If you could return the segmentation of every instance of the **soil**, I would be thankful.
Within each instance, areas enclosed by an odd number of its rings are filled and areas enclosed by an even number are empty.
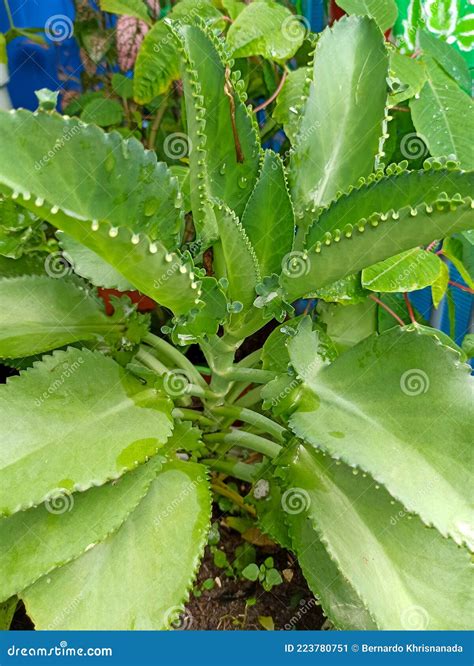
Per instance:
[[[315,630],[322,629],[326,619],[308,587],[300,569],[293,556],[286,551],[277,547],[258,549],[258,562],[269,556],[273,557],[276,569],[292,577],[290,582],[286,581],[266,593],[260,584],[238,578],[234,579],[228,577],[215,565],[209,548],[207,548],[198,576],[197,585],[201,584],[207,579],[211,578],[218,582],[212,590],[203,592],[200,598],[191,598],[181,619],[182,628],[196,630],[265,630],[258,617],[272,618],[275,630]],[[230,562],[236,547],[242,543],[240,535],[221,528],[223,546]],[[251,598],[256,598],[256,604],[246,609],[246,601]]]

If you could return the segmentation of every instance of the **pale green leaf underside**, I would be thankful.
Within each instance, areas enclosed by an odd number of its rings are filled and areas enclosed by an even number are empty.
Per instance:
[[[61,246],[68,261],[73,267],[76,274],[88,280],[96,286],[111,289],[117,289],[123,291],[131,290],[133,287],[111,264],[107,263],[104,259],[84,245],[65,233],[58,232],[58,236]]]
[[[469,553],[441,535],[434,529],[426,528],[416,516],[408,515],[402,504],[393,500],[384,488],[376,485],[372,478],[361,473],[354,474],[350,467],[316,451],[300,446],[287,469],[287,486],[300,494],[314,528],[330,556],[376,622],[379,628],[385,630],[421,629],[436,630],[461,630],[469,628],[473,610],[471,569]]]
[[[172,425],[167,401],[154,390],[147,389],[111,359],[86,349],[70,349],[66,352],[58,351],[19,376],[11,378],[6,385],[0,388],[0,412],[2,416],[2,432],[0,452],[0,514],[6,515],[42,502],[60,489],[82,491],[111,479],[115,479],[156,453],[170,435]]]
[[[44,276],[25,276],[21,277],[0,279],[0,357],[7,358],[30,356],[78,341],[90,340],[114,331],[120,334],[120,326],[106,317],[99,303],[84,288],[63,278],[56,279]]]
[[[263,2],[255,2],[248,4],[231,25],[227,34],[227,45],[234,58],[244,58],[254,56],[262,56],[267,59],[283,63],[293,57],[303,42],[305,35],[305,28],[300,19],[296,17],[287,9],[273,0],[267,0]]]
[[[414,248],[403,253],[394,256],[362,270],[362,286],[375,292],[407,292],[422,289],[433,284],[439,277],[443,264],[439,257],[432,253],[418,248]]]
[[[382,129],[386,99],[386,79],[388,71],[388,59],[380,30],[371,19],[357,17],[348,17],[340,20],[330,29],[324,31],[316,46],[313,79],[293,151],[290,166],[290,180],[296,209],[304,209],[308,204],[324,205],[334,199],[338,191],[344,191],[361,177],[369,175],[373,170]],[[336,86],[334,80],[334,72],[338,72]]]
[[[376,630],[377,626],[355,591],[341,573],[337,566],[328,554],[324,545],[315,531],[310,519],[303,513],[285,514],[285,520],[288,524],[294,550],[297,554],[299,563],[310,588],[320,602],[325,613],[337,629],[370,630]]]
[[[46,504],[0,519],[0,569],[2,573],[0,584],[0,599],[7,599],[10,595],[18,593],[44,575],[76,558],[118,529],[144,496],[161,464],[156,458],[125,475],[118,480],[89,490],[83,493],[59,494]]]
[[[204,466],[191,463],[175,462],[166,465],[153,483],[144,499],[116,533],[74,561],[51,574],[23,592],[21,596],[37,629],[44,629],[54,622],[54,628],[60,630],[166,630],[179,613],[178,609],[187,596],[206,542],[210,516],[211,499]]]
[[[314,393],[316,405],[312,411],[298,411],[291,416],[290,426],[299,437],[343,460],[368,472],[411,511],[417,512],[426,524],[433,525],[444,535],[451,535],[456,542],[474,546],[474,528],[472,458],[472,433],[474,425],[472,414],[473,395],[469,367],[459,363],[458,355],[440,344],[434,337],[406,331],[396,328],[385,334],[368,338],[316,374],[309,374],[303,379]],[[309,364],[316,351],[308,349],[307,358]]]
[[[419,97],[411,100],[410,105],[413,122],[417,132],[428,145],[431,155],[435,156],[450,155],[455,155],[461,164],[462,168],[468,170],[474,168],[474,152],[472,148],[472,137],[474,133],[474,107],[470,96],[466,93],[433,61],[429,61],[427,65],[428,79],[421,91]]]
[[[397,5],[395,0],[339,0],[337,5],[350,14],[354,14],[368,16],[375,20],[382,32],[393,26],[396,20],[398,12]]]

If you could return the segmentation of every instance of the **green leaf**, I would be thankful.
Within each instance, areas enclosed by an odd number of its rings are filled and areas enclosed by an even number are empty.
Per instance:
[[[146,3],[142,0],[99,0],[102,11],[108,12],[121,15],[133,16],[141,20],[150,25],[152,22],[150,18]]]
[[[456,82],[448,75],[432,59],[426,58],[426,64],[428,79],[421,91],[418,98],[414,98],[410,102],[412,117],[417,133],[423,138],[433,156],[455,155],[461,166],[464,170],[474,169],[474,152],[472,148],[470,137],[474,134],[474,107],[470,96],[460,89]]]
[[[462,344],[462,348],[468,359],[470,359],[474,357],[474,334],[467,334],[464,338]]]
[[[469,270],[473,265],[469,265],[472,260],[473,251],[466,241],[462,242],[461,238],[446,238],[443,244],[443,253],[454,265],[467,285],[472,289],[474,289],[474,272]]]
[[[0,112],[0,139],[2,143],[0,158],[0,183],[4,192],[18,197],[17,202],[53,224],[98,254],[115,268],[138,289],[178,314],[189,311],[198,296],[198,285],[194,283],[191,269],[178,256],[166,252],[179,242],[183,220],[182,199],[176,179],[171,176],[165,164],[157,162],[153,151],[145,151],[136,139],[124,140],[116,133],[104,134],[99,128],[84,125],[78,120],[42,113],[36,116],[26,111],[11,113]],[[11,161],[10,155],[16,155],[17,159]]]
[[[11,258],[16,259],[22,256],[25,252],[30,251],[33,246],[42,244],[42,237],[40,229],[41,223],[33,214],[23,209],[10,199],[4,199],[0,198],[0,255]]]
[[[294,214],[291,199],[287,188],[285,171],[280,157],[271,151],[266,151],[264,156],[258,181],[245,209],[241,222],[244,229],[255,251],[262,276],[268,276],[281,273],[283,259],[290,253],[293,245],[295,230]]]
[[[181,44],[181,67],[186,106],[188,136],[192,149],[189,156],[191,197],[194,223],[199,237],[207,244],[217,237],[217,225],[211,202],[212,198],[223,201],[240,217],[256,182],[259,166],[260,147],[255,120],[246,105],[243,91],[244,83],[237,72],[232,72],[222,44],[211,30],[203,24],[199,27],[182,25],[177,29],[173,23],[172,29]]]
[[[443,41],[429,31],[423,30],[418,30],[418,37],[419,45],[425,55],[432,57],[445,72],[454,79],[465,92],[470,94],[471,90],[471,77],[467,63],[457,50],[452,46]]]
[[[395,165],[387,169],[390,175],[375,174],[359,188],[341,197],[321,213],[308,232],[305,271],[295,275],[282,273],[280,281],[287,294],[287,299],[292,300],[316,292],[319,288],[353,274],[364,268],[401,252],[471,228],[472,224],[471,206],[472,202],[473,174],[459,171],[448,162],[447,169],[438,161],[430,171],[406,172]]]
[[[304,41],[306,30],[300,18],[292,14],[289,10],[273,0],[266,0],[249,3],[239,14],[229,28],[227,35],[227,45],[234,58],[244,58],[254,56],[261,56],[267,59],[282,63],[293,57]]]
[[[116,533],[74,561],[42,579],[23,592],[21,596],[37,630],[44,629],[53,623],[56,630],[166,630],[179,619],[181,604],[187,597],[200,559],[204,550],[209,526],[211,499],[204,466],[192,463],[174,462],[165,465],[140,504]],[[184,623],[192,621],[184,616]]]
[[[0,604],[0,631],[9,630],[13,617],[15,613],[18,602],[18,597],[11,597],[11,598],[1,603]]]
[[[151,102],[154,98],[167,92],[172,82],[180,78],[180,59],[178,47],[178,42],[170,29],[170,21],[177,21],[181,24],[193,24],[198,16],[212,23],[219,23],[223,16],[209,0],[181,0],[168,14],[166,19],[157,21],[145,37],[140,49],[134,70],[134,96],[137,103],[144,104]]]
[[[85,108],[81,115],[81,118],[85,123],[97,125],[101,127],[108,127],[114,125],[119,125],[122,123],[124,116],[122,105],[118,101],[105,98],[92,100]]]
[[[7,45],[6,38],[4,33],[0,33],[0,65],[7,65],[8,63]]]
[[[360,16],[367,16],[374,19],[382,32],[384,32],[393,26],[397,18],[398,10],[395,0],[338,0],[338,6],[349,14],[356,14]]]
[[[0,555],[0,564],[3,574],[0,586],[0,600],[21,591],[49,572],[75,559],[117,530],[142,499],[161,465],[160,461],[154,459],[115,481],[82,493],[60,492],[47,503],[0,520],[0,537],[2,544]]]
[[[117,289],[123,291],[131,290],[133,287],[114,267],[93,251],[67,234],[58,231],[58,236],[61,248],[64,250],[64,255],[73,267],[76,274],[90,281],[93,285],[110,289]]]
[[[386,98],[386,79],[388,71],[388,60],[382,35],[374,22],[368,18],[348,17],[340,20],[330,29],[326,29],[318,41],[314,57],[313,77],[290,164],[290,179],[295,206],[299,211],[310,205],[325,205],[335,198],[338,191],[344,191],[361,177],[369,175],[373,170],[381,136]],[[334,86],[334,72],[337,72],[338,82]]]
[[[317,308],[318,321],[324,328],[326,332],[333,344],[338,354],[354,346],[377,330],[377,311],[376,304],[370,299],[366,298],[364,301],[356,304],[343,304],[325,303],[319,302]]]
[[[450,277],[449,270],[448,266],[442,260],[441,265],[441,270],[437,279],[431,284],[432,294],[433,306],[437,309],[445,295],[448,287]]]
[[[0,300],[2,304],[0,311],[0,358],[11,358],[34,355],[78,341],[93,340],[110,333],[121,335],[122,326],[105,315],[99,301],[78,284],[62,279],[55,279],[44,276],[23,276],[21,277],[0,279]]]
[[[0,451],[0,515],[7,515],[46,500],[62,489],[70,492],[81,491],[119,477],[125,471],[132,469],[156,453],[169,437],[172,428],[169,400],[153,389],[147,389],[112,360],[99,353],[72,348],[67,351],[57,351],[18,377],[12,377],[0,390],[0,401],[2,417],[2,447]]]
[[[345,305],[352,305],[367,301],[366,300],[368,292],[361,284],[361,274],[358,273],[335,282],[323,288],[319,289],[315,292],[315,297],[324,301],[338,303]]]
[[[394,49],[391,49],[389,63],[390,81],[392,92],[389,96],[388,101],[388,106],[395,106],[417,95],[421,90],[427,78],[426,71],[423,62],[415,60],[409,56],[400,53]]]
[[[287,491],[299,496],[302,506],[329,555],[345,579],[361,600],[361,615],[365,606],[374,619],[379,629],[388,630],[460,630],[467,629],[472,611],[470,558],[468,552],[442,536],[434,529],[427,529],[417,516],[408,515],[404,506],[393,499],[384,488],[376,485],[372,479],[315,450],[298,446],[286,469]],[[350,624],[344,629],[359,629],[364,628],[353,624],[356,619],[353,611],[348,618]],[[308,547],[307,542],[299,542],[300,551]],[[414,488],[427,488],[413,483]],[[324,586],[324,572],[320,579]],[[315,569],[314,577],[319,578]]]
[[[300,125],[301,113],[301,95],[312,73],[311,67],[301,67],[289,73],[281,91],[277,98],[276,104],[272,116],[276,122],[283,125],[285,133],[292,144],[295,142]]]
[[[254,563],[251,563],[245,567],[242,572],[242,576],[247,579],[251,581],[257,581],[260,571],[258,565]]]
[[[396,328],[380,336],[371,336],[318,372],[303,375],[304,382],[313,392],[316,405],[312,411],[295,411],[289,423],[298,436],[336,457],[369,473],[411,511],[417,512],[426,524],[433,525],[444,535],[450,535],[458,543],[474,544],[474,534],[472,498],[472,466],[467,462],[472,429],[472,384],[468,366],[459,364],[459,354],[445,347],[434,337]],[[311,363],[315,351],[307,350],[307,364]]]
[[[422,289],[433,284],[440,275],[443,263],[435,254],[419,248],[414,248],[366,268],[362,272],[362,285],[366,288],[376,292],[408,292]]]
[[[375,630],[377,626],[360,598],[329,555],[319,536],[315,531],[310,520],[302,511],[306,497],[299,488],[292,491],[286,491],[285,502],[282,508],[285,512],[285,520],[289,526],[289,530],[292,541],[292,549],[297,554],[299,563],[310,588],[323,608],[325,613],[337,629]]]
[[[115,93],[119,96],[125,99],[132,99],[133,95],[133,79],[130,78],[118,72],[112,75],[111,82],[112,88]]]

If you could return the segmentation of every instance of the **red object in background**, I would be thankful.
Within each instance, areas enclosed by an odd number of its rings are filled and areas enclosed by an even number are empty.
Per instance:
[[[99,288],[98,291],[99,295],[103,300],[105,304],[106,314],[108,315],[112,315],[114,311],[110,301],[110,296],[115,296],[119,297],[125,295],[131,299],[133,303],[137,304],[137,308],[139,312],[148,312],[154,310],[156,306],[156,302],[137,291],[125,291],[125,292],[113,289],[107,289]]]
[[[329,10],[329,25],[332,25],[335,21],[339,19],[343,16],[345,15],[345,11],[343,10],[337,5],[335,0],[331,0]]]
[[[329,24],[330,26],[336,21],[338,20],[347,13],[337,5],[336,0],[330,0],[329,11]],[[388,40],[392,29],[388,29],[385,33],[385,39]]]

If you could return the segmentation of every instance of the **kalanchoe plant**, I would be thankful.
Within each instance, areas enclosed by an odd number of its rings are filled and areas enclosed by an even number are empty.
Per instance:
[[[0,191],[6,202],[13,200],[22,229],[29,215],[52,224],[76,274],[61,278],[34,275],[27,262],[0,281],[2,309],[0,352],[4,359],[27,359],[26,369],[0,389],[2,436],[0,452],[0,600],[22,599],[37,629],[160,629],[170,627],[188,595],[205,546],[211,518],[210,476],[218,469],[252,485],[249,496],[262,530],[296,555],[309,584],[335,627],[347,629],[466,629],[472,612],[469,551],[474,545],[471,498],[471,383],[464,353],[446,336],[419,323],[388,326],[383,316],[389,310],[404,324],[407,307],[391,295],[428,285],[446,291],[445,267],[432,245],[454,235],[458,265],[472,225],[472,177],[455,156],[439,157],[431,143],[432,156],[420,169],[408,171],[406,163],[384,166],[383,155],[390,115],[387,104],[390,56],[378,25],[369,17],[349,17],[322,33],[304,77],[304,94],[292,123],[292,145],[285,159],[261,147],[257,124],[246,103],[245,84],[222,39],[202,21],[169,21],[166,28],[177,52],[186,109],[190,191],[189,210],[175,176],[138,142],[44,110],[34,114],[21,110],[0,115]],[[152,298],[171,313],[163,333],[151,334],[148,323],[122,307],[113,318],[105,317],[92,285],[123,288],[123,282]],[[240,359],[243,342],[276,318],[274,329],[262,347]],[[295,299],[318,297],[317,316],[292,316]],[[191,344],[200,349],[209,367],[199,370],[185,353]]]

